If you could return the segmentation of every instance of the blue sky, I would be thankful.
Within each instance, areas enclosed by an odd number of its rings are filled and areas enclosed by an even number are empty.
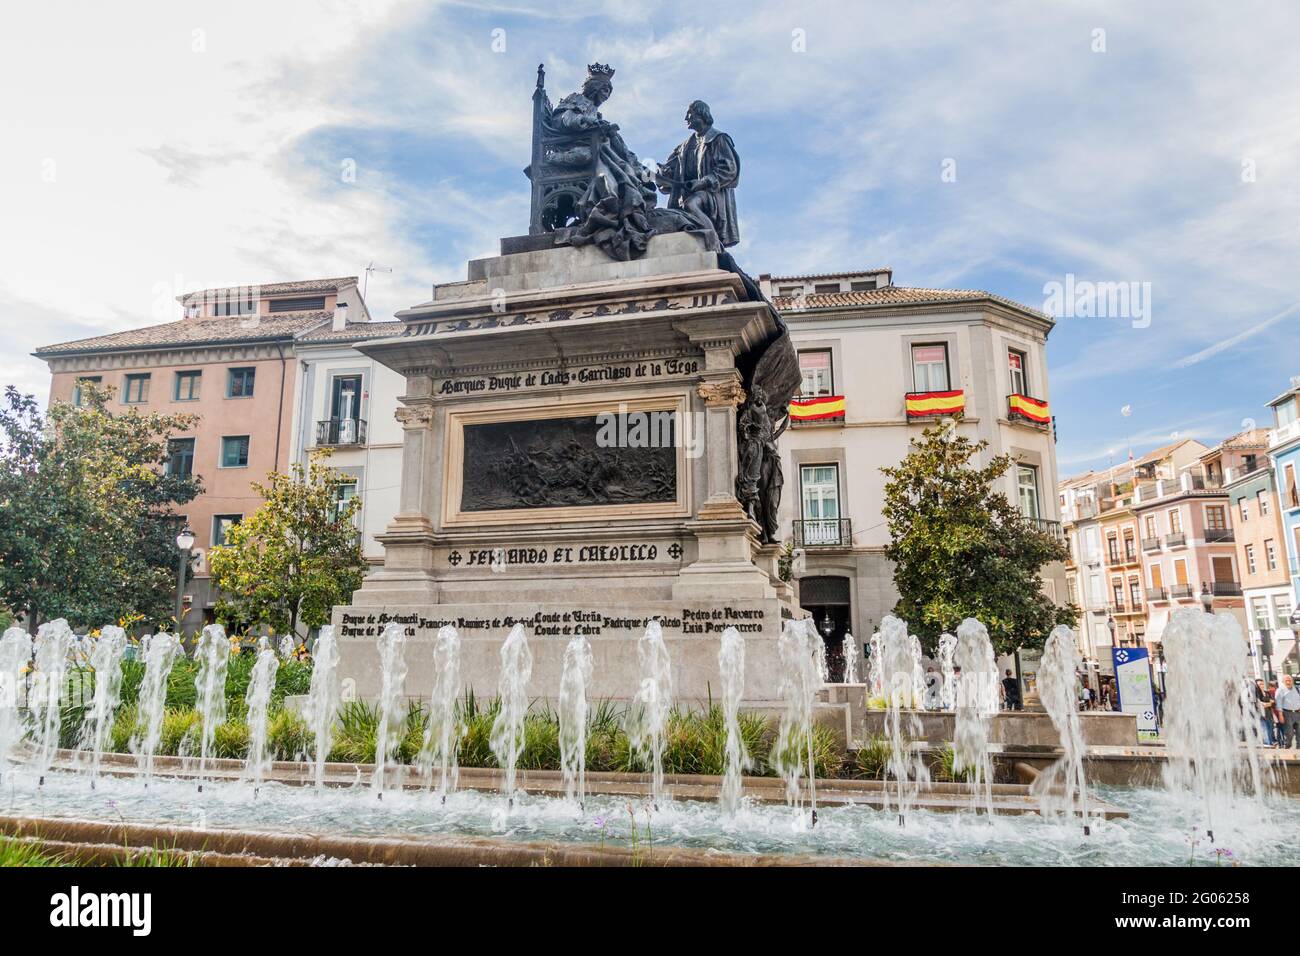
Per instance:
[[[1151,324],[1138,329],[1129,318],[1062,318],[1048,343],[1061,472],[1075,473],[1176,435],[1213,441],[1240,428],[1300,370],[1296,347],[1300,313],[1300,58],[1293,55],[1300,13],[1295,3],[869,2],[812,3],[504,3],[138,3],[129,19],[93,2],[23,5],[0,41],[0,79],[18,102],[7,103],[0,166],[0,328],[12,347],[0,355],[0,380],[45,395],[49,375],[28,353],[40,344],[171,319],[172,295],[196,287],[359,273],[370,260],[390,268],[370,281],[371,312],[382,318],[426,296],[429,283],[463,278],[465,258],[493,254],[497,237],[526,232],[529,101],[538,62],[545,62],[553,99],[575,89],[593,59],[616,67],[615,94],[604,110],[642,158],[661,159],[684,136],[684,104],[702,97],[741,152],[739,260],[752,274],[892,266],[897,284],[981,288],[1042,308],[1045,282],[1079,280],[1151,284]]]

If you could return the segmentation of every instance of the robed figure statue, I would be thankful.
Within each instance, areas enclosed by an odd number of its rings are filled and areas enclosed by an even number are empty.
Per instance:
[[[661,191],[670,194],[668,208],[681,210],[700,226],[713,229],[722,247],[735,246],[739,241],[739,227],[734,192],[739,180],[739,160],[732,137],[714,128],[711,111],[705,102],[696,99],[688,108],[685,121],[693,133],[671,152],[667,160],[659,166],[655,179]]]

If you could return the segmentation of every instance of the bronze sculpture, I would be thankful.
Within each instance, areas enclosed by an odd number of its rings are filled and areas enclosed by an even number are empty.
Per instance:
[[[696,224],[714,231],[721,246],[730,247],[739,243],[739,227],[734,192],[739,180],[739,160],[732,137],[714,128],[712,112],[706,102],[695,100],[687,108],[686,121],[693,134],[675,148],[656,173],[656,182],[662,192],[670,194],[669,209],[682,209]]]

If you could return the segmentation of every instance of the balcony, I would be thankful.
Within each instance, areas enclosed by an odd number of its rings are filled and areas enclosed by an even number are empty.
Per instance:
[[[330,419],[317,421],[316,442],[317,446],[342,446],[365,445],[367,436],[367,421],[360,419]]]
[[[1164,587],[1146,588],[1146,600],[1149,602],[1160,602],[1167,601],[1169,597],[1167,590]]]
[[[1212,543],[1233,542],[1235,538],[1233,529],[1223,528],[1216,529],[1208,527],[1205,531],[1205,539],[1206,543]]]
[[[1136,549],[1131,546],[1127,546],[1125,550],[1125,563],[1137,563],[1138,559]]]
[[[1176,584],[1169,587],[1169,595],[1172,600],[1183,600],[1195,597],[1191,584]]]
[[[1300,437],[1300,419],[1270,430],[1268,436],[1270,449]]]
[[[1007,419],[1014,422],[1022,422],[1046,430],[1051,429],[1052,421],[1048,402],[1024,394],[1014,393],[1007,397]]]
[[[1243,593],[1240,582],[1234,581],[1215,581],[1210,584],[1211,593],[1216,596],[1239,596]]]
[[[1057,540],[1063,540],[1062,524],[1058,521],[1027,516],[1026,521],[1030,523],[1036,530]]]
[[[1182,532],[1175,532],[1166,536],[1165,541],[1166,545],[1170,548],[1181,547],[1186,545],[1186,535]]]
[[[1126,604],[1122,601],[1113,601],[1109,606],[1110,612],[1114,615],[1122,615],[1127,613]]]
[[[849,547],[852,540],[850,519],[846,518],[836,519],[803,519],[793,521],[793,538],[796,547],[813,548]]]
[[[825,395],[821,396],[799,396],[791,401],[788,409],[790,424],[795,427],[842,424],[845,418],[845,398],[841,395]]]
[[[1142,539],[1141,547],[1144,552],[1155,552],[1161,550],[1161,542],[1159,537],[1147,538]]]
[[[965,399],[963,390],[949,390],[945,391],[905,392],[905,412],[908,420],[935,419],[945,417],[961,417],[964,413]]]

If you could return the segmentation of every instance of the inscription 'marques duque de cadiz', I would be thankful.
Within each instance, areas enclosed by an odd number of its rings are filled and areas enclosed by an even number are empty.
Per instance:
[[[602,424],[596,416],[469,424],[464,427],[464,455],[461,510],[467,512],[544,507],[579,506],[674,502],[677,496],[676,451],[671,437],[650,447],[604,447],[598,441]]]
[[[671,376],[692,375],[700,371],[701,359],[670,357],[662,359],[624,364],[614,364],[576,368],[560,368],[504,374],[443,379],[437,386],[438,395],[469,394],[484,392],[507,392],[533,388],[545,388],[627,381]]]

